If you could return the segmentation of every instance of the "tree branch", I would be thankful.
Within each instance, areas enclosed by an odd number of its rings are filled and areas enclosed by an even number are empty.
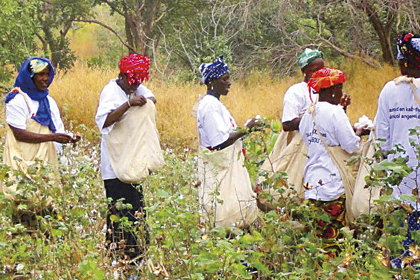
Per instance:
[[[136,52],[135,48],[126,43],[116,31],[110,27],[103,23],[95,20],[79,19],[74,21],[77,22],[81,22],[97,24],[107,29],[113,33],[120,41],[120,42],[132,52]]]
[[[378,69],[380,68],[380,65],[376,62],[375,62],[370,59],[352,54],[338,47],[328,40],[324,38],[320,37],[319,39],[323,42],[327,44],[328,46],[336,51],[342,55],[353,59],[359,59],[363,61],[365,63],[373,68]]]
[[[124,16],[124,15],[123,11],[118,10],[115,4],[110,1],[106,0],[102,0],[102,2],[106,3],[111,9],[122,16]]]

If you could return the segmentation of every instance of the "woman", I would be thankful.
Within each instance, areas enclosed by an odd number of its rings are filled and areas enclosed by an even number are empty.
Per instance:
[[[18,170],[26,172],[29,166],[33,164],[38,160],[43,163],[47,163],[51,165],[58,176],[57,150],[61,150],[61,144],[74,143],[81,139],[79,135],[73,136],[66,134],[63,123],[61,119],[59,109],[54,99],[50,96],[48,89],[54,78],[55,73],[52,64],[47,58],[41,57],[30,57],[21,66],[12,91],[7,94],[5,101],[6,119],[7,127],[5,147],[4,151],[3,162],[11,167],[12,170]],[[3,185],[2,189],[6,196],[14,199],[16,194],[22,194],[22,191],[17,191],[15,184],[10,187]],[[40,195],[29,200],[48,202],[51,202],[51,198],[40,199],[44,196]],[[37,205],[41,208],[46,205]],[[57,147],[53,144],[57,142]]]
[[[298,132],[299,123],[303,115],[313,101],[315,95],[308,91],[308,87],[307,83],[312,74],[316,71],[324,67],[323,53],[318,50],[314,50],[307,48],[299,55],[297,63],[303,75],[304,80],[291,86],[286,92],[283,99],[282,119],[282,126],[283,130],[280,134],[271,152],[261,167],[260,174],[268,173],[269,177],[278,172],[287,172],[287,183],[290,188],[281,194],[283,198],[288,197],[296,192],[296,194],[299,198],[303,198],[303,191],[302,187],[303,181],[303,167],[306,160],[306,149]],[[263,211],[275,209],[275,204],[273,205],[259,200]],[[268,189],[263,191],[273,195],[273,201],[276,202],[280,196],[275,190]],[[295,167],[300,165],[300,169]],[[260,181],[265,180],[260,177]]]
[[[219,57],[212,63],[202,64],[200,68],[202,83],[207,86],[207,93],[199,102],[197,112],[197,122],[201,154],[199,165],[199,178],[201,182],[199,190],[199,198],[204,216],[210,220],[213,225],[232,226],[247,226],[255,220],[257,211],[255,195],[252,190],[248,173],[243,164],[242,144],[240,139],[249,133],[250,129],[256,126],[260,122],[255,117],[246,124],[246,129],[239,129],[230,113],[220,100],[220,96],[227,96],[231,85],[228,65]]]
[[[78,141],[80,137],[75,138],[65,133],[64,127],[58,107],[55,101],[49,94],[48,88],[54,79],[55,74],[54,69],[51,63],[47,58],[41,57],[31,57],[24,62],[20,68],[18,75],[15,81],[14,88],[6,97],[5,101],[6,105],[6,122],[13,133],[13,135],[17,141],[29,143],[57,142],[63,144]],[[43,126],[48,127],[50,133],[44,134],[35,133],[27,130],[27,119],[31,119]]]
[[[416,149],[411,146],[410,141],[414,141],[414,145],[419,145],[418,139],[414,136],[410,136],[410,130],[420,126],[420,100],[420,36],[409,33],[401,34],[397,39],[397,58],[402,76],[387,83],[381,91],[378,102],[378,108],[376,116],[376,130],[378,139],[383,139],[384,141],[380,143],[380,148],[390,161],[399,156],[408,157],[407,165],[413,168],[413,172],[403,179],[399,186],[393,186],[393,195],[398,201],[400,195],[415,195],[419,192],[420,180],[418,179],[420,174],[418,159],[419,155]],[[410,201],[406,201],[402,203],[409,204],[406,219],[408,226],[407,239],[403,241],[403,246],[405,250],[401,256],[397,258],[392,258],[391,264],[395,268],[401,268],[419,259],[419,255],[414,253],[417,249],[410,251],[410,247],[417,247],[411,237],[411,232],[420,230],[420,224],[418,221],[420,215],[418,202]],[[405,153],[388,153],[397,144],[401,145]]]
[[[346,79],[345,74],[340,70],[324,67],[314,73],[308,83],[308,87],[314,89],[319,95],[319,101],[310,107],[300,120],[299,131],[308,151],[304,174],[304,197],[314,211],[314,217],[328,214],[330,222],[322,220],[316,221],[317,234],[323,238],[330,253],[334,254],[337,249],[334,242],[340,235],[340,228],[344,226],[345,220],[345,188],[340,167],[335,160],[330,147],[338,147],[349,154],[355,153],[359,149],[360,136],[363,130],[359,128],[355,133],[345,112],[339,104],[343,94],[343,84]]]
[[[301,71],[304,76],[304,80],[302,82],[292,85],[286,92],[283,101],[282,126],[284,131],[293,131],[298,130],[300,119],[312,102],[312,96],[311,91],[308,95],[308,82],[313,73],[324,67],[323,53],[320,51],[307,48],[301,54],[298,59],[298,65]]]
[[[113,79],[102,89],[96,114],[95,121],[102,135],[101,148],[101,171],[107,198],[110,202],[107,218],[107,243],[122,246],[122,251],[129,259],[134,260],[142,257],[144,247],[148,242],[148,234],[145,220],[146,214],[144,206],[142,187],[140,182],[148,176],[150,171],[163,164],[163,156],[161,151],[155,119],[155,104],[156,100],[153,93],[142,83],[149,78],[150,59],[146,56],[134,53],[122,58],[119,63],[120,72],[117,79]],[[110,221],[112,214],[121,218],[125,217],[132,223],[135,230],[121,228],[119,223]],[[126,204],[131,204],[131,207],[124,209],[117,209],[116,202],[121,199]]]

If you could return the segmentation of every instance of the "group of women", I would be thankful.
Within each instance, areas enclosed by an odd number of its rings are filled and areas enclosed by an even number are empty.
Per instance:
[[[334,241],[340,236],[340,229],[346,223],[346,189],[347,179],[337,159],[337,149],[352,154],[360,149],[361,135],[367,132],[367,127],[353,128],[346,114],[346,109],[351,101],[350,97],[342,92],[346,78],[345,72],[325,66],[322,51],[306,49],[301,55],[298,62],[304,76],[304,81],[289,88],[285,95],[282,122],[284,131],[298,131],[307,150],[303,151],[295,147],[295,153],[305,153],[307,160],[299,179],[292,178],[293,182],[302,182],[301,186],[297,183],[296,189],[302,188],[305,202],[319,218],[325,212],[329,217],[329,222],[317,220],[316,229],[318,235],[322,237],[330,253],[334,255],[337,251]],[[249,211],[253,211],[251,194],[238,199],[238,193],[244,194],[249,190],[240,186],[248,186],[249,177],[239,174],[237,163],[241,163],[241,156],[216,155],[222,150],[240,141],[243,136],[251,132],[250,128],[258,124],[258,119],[252,119],[243,130],[238,130],[235,122],[226,108],[220,101],[220,97],[227,94],[230,86],[229,77],[229,67],[218,57],[213,64],[203,64],[200,68],[203,83],[207,85],[207,93],[199,102],[197,118],[201,150],[208,150],[203,167],[201,171],[217,170],[218,180],[211,181],[205,175],[201,178],[205,180],[200,193],[201,203],[206,214],[212,213],[211,221],[217,225],[225,225],[250,224]],[[402,76],[385,84],[379,98],[374,130],[378,138],[383,140],[380,144],[381,149],[388,160],[401,156],[409,158],[407,164],[415,170],[397,186],[392,186],[395,199],[399,200],[400,194],[419,195],[418,151],[411,145],[418,144],[416,138],[410,136],[410,130],[420,127],[420,37],[406,32],[397,38],[397,57]],[[405,250],[400,256],[390,258],[393,267],[400,268],[407,264],[404,260],[413,254],[409,248],[414,242],[409,233],[414,230],[420,230],[418,201],[403,201],[411,206],[406,220],[408,224],[407,238],[403,243]],[[284,144],[280,138],[274,150],[280,150],[271,154],[268,161],[272,167],[283,158],[281,149],[294,142],[289,139],[298,136],[291,135]],[[223,193],[227,180],[233,177],[240,182],[227,194]],[[242,209],[242,214],[233,221],[226,218],[226,211],[237,212],[237,208]],[[389,153],[396,144],[403,146],[405,153]],[[235,208],[235,200],[244,202],[248,199],[246,206]],[[293,169],[303,169],[298,164]],[[226,202],[232,209],[227,209]]]
[[[345,222],[346,206],[345,178],[337,163],[333,146],[350,154],[359,149],[363,128],[353,129],[345,111],[352,99],[342,91],[347,77],[342,71],[324,66],[323,55],[321,51],[306,49],[299,58],[298,63],[304,75],[304,81],[289,88],[284,97],[282,121],[284,131],[294,133],[285,137],[286,141],[276,144],[276,158],[267,159],[271,165],[283,157],[282,151],[294,142],[289,140],[294,137],[298,143],[305,143],[295,151],[307,158],[305,166],[291,166],[296,169],[294,181],[297,189],[301,189],[308,206],[316,212],[328,213],[330,222],[318,221],[317,232],[326,242],[336,239]],[[120,60],[118,78],[109,82],[102,91],[95,119],[103,138],[101,144],[101,157],[102,175],[107,197],[114,201],[110,205],[110,213],[126,217],[135,224],[144,225],[143,197],[140,182],[151,172],[164,164],[155,123],[155,96],[141,83],[148,78],[150,61],[148,57],[132,54]],[[251,118],[240,129],[220,98],[228,94],[231,85],[229,66],[220,57],[211,63],[205,63],[200,66],[201,80],[206,87],[206,93],[198,102],[196,112],[200,151],[198,166],[198,176],[201,182],[198,193],[202,217],[214,225],[246,227],[256,221],[258,212],[257,197],[253,190],[248,173],[243,163],[242,138],[258,128],[260,121],[257,117]],[[57,105],[49,95],[48,88],[54,77],[54,69],[48,59],[40,57],[31,57],[23,63],[15,83],[15,87],[6,97],[6,115],[7,131],[4,162],[13,168],[23,170],[38,158],[56,166],[56,155],[54,143],[76,143],[81,137],[65,133]],[[399,66],[403,76],[387,83],[380,94],[375,129],[378,138],[382,139],[381,148],[390,161],[399,154],[387,153],[398,143],[405,149],[409,165],[414,171],[398,186],[393,186],[395,199],[399,199],[399,195],[416,193],[418,181],[418,155],[411,145],[410,130],[420,125],[420,37],[409,33],[398,36],[397,45]],[[132,259],[141,255],[142,250],[138,248],[139,238],[128,234],[117,225],[107,236],[109,241],[114,242],[117,231],[130,247],[125,253]],[[407,219],[409,224],[405,249],[413,244],[409,231],[419,230],[417,202],[407,202],[413,208]],[[115,201],[123,199],[134,207],[121,210],[116,210]],[[395,267],[403,267],[405,256],[411,253],[404,252],[403,257],[393,258],[392,262]],[[17,189],[6,188],[2,191],[16,195]],[[108,227],[113,229],[113,224],[108,215]],[[146,243],[148,239],[147,227],[144,232]],[[21,166],[26,161],[26,167]]]

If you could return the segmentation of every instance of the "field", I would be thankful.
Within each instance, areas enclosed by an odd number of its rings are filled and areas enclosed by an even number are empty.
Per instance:
[[[199,208],[197,201],[197,138],[196,123],[192,113],[194,105],[206,89],[197,82],[171,82],[151,73],[151,80],[145,83],[157,97],[158,125],[167,166],[143,182],[148,218],[150,241],[145,254],[145,262],[131,266],[105,249],[105,231],[106,201],[99,169],[99,134],[93,121],[100,92],[103,86],[118,74],[118,69],[107,70],[91,69],[81,62],[67,74],[59,73],[50,88],[51,94],[57,101],[68,129],[80,131],[83,140],[76,146],[67,145],[60,159],[60,183],[49,180],[47,169],[31,169],[31,178],[26,178],[17,172],[15,178],[27,197],[39,196],[41,200],[48,196],[54,197],[53,213],[38,216],[39,229],[30,231],[16,222],[16,214],[41,209],[27,201],[16,203],[0,196],[0,279],[127,279],[128,275],[136,275],[141,279],[390,279],[413,279],[419,276],[417,271],[410,268],[403,271],[390,271],[388,256],[401,250],[400,240],[404,239],[405,231],[394,232],[378,224],[401,223],[403,215],[398,211],[390,212],[386,205],[386,196],[381,202],[381,209],[376,216],[362,217],[352,229],[342,228],[343,237],[339,241],[342,251],[336,258],[329,258],[323,249],[321,240],[314,234],[314,213],[294,198],[281,200],[276,211],[260,212],[258,222],[247,230],[213,227],[200,221]],[[271,74],[254,72],[232,81],[231,92],[221,100],[228,107],[238,124],[257,114],[277,122],[280,120],[283,96],[288,87],[302,79],[301,75],[280,78]],[[339,68],[345,71],[348,78],[344,90],[352,96],[352,103],[347,112],[353,124],[360,116],[367,115],[371,120],[375,116],[378,95],[384,84],[398,75],[398,70],[388,66],[376,71],[357,61],[346,60]],[[244,143],[248,150],[246,166],[250,169],[253,183],[256,176],[256,171],[269,152],[262,147],[273,133],[268,129],[245,139]],[[3,185],[10,181],[7,175],[8,167],[0,165],[0,177]],[[384,172],[372,179],[379,185],[384,184]],[[91,52],[83,53],[83,45],[78,53],[88,56]],[[4,122],[0,133],[4,138]]]

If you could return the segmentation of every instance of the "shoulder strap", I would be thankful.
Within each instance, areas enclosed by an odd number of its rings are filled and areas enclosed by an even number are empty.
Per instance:
[[[27,106],[29,113],[31,113],[31,109],[29,105],[29,103],[28,96],[25,94],[24,93],[19,87],[16,87],[12,90],[17,90],[19,91],[19,95],[20,93],[23,97]]]
[[[403,82],[408,83],[409,83],[411,89],[415,99],[419,106],[420,106],[420,100],[417,94],[416,95],[416,90],[419,86],[417,80],[414,78],[405,76],[401,76],[395,79],[394,80],[395,84],[397,85]]]
[[[310,108],[308,110],[311,115],[312,115],[314,123],[315,129],[325,148],[331,156],[330,152],[329,147],[326,142],[319,129],[316,122],[316,114],[315,105],[318,103],[312,103],[310,106]]]

